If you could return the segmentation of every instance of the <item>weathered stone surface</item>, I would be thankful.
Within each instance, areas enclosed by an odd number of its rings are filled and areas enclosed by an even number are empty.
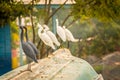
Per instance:
[[[27,67],[27,65],[20,67],[12,71],[11,71],[4,75],[0,77],[0,80],[103,80],[101,75],[98,75],[91,66],[91,65],[84,60],[79,58],[77,58],[71,55],[70,51],[67,49],[60,49],[56,51],[53,54],[46,58],[39,60],[39,63],[37,64],[33,62],[32,64],[31,62],[32,66],[32,72],[27,71],[23,72],[19,72],[22,70],[22,71],[26,69]]]

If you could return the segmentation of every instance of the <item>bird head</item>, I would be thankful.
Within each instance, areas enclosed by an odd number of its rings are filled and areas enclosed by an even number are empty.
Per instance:
[[[64,30],[66,27],[67,26],[63,26]]]
[[[58,19],[56,19],[56,26],[58,26]]]
[[[27,29],[26,26],[23,26],[24,29]]]
[[[20,29],[23,29],[23,26],[19,26]]]
[[[19,26],[20,29],[22,29],[22,26]]]
[[[38,28],[38,32],[43,33],[43,28],[38,22],[37,26]]]
[[[43,27],[38,23],[37,25],[38,29],[44,30],[43,29]]]
[[[47,32],[49,29],[49,27],[48,26],[44,24],[43,27]]]
[[[57,24],[58,23],[58,19],[56,19]]]
[[[20,30],[20,33],[23,33],[24,32],[23,27],[24,26],[19,26]]]

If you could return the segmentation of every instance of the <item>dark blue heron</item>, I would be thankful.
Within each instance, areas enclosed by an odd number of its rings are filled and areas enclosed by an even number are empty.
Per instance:
[[[35,45],[30,41],[29,40],[27,32],[27,29],[24,25],[23,29],[24,27],[25,31],[26,40],[31,47],[33,48],[34,52],[36,55],[36,57],[38,53],[39,53]]]
[[[24,41],[24,36],[23,35],[24,31],[22,27],[20,25],[21,32],[21,36],[20,34],[22,48],[26,56],[31,59],[35,62],[38,63],[36,56],[36,53],[35,55],[33,48],[28,44],[29,43]],[[31,71],[31,66],[29,62],[28,65],[28,69],[26,70]]]

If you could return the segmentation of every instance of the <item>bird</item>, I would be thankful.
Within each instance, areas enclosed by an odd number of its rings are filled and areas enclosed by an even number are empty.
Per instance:
[[[39,23],[38,25],[38,35],[40,38],[44,43],[45,44],[48,46],[49,46],[53,49],[55,50],[55,47],[51,39],[47,34],[43,28]]]
[[[64,43],[66,40],[66,35],[64,29],[60,26],[58,24],[58,19],[56,19],[56,24],[57,28],[56,26],[57,30],[57,33],[58,35],[62,40]]]
[[[24,37],[23,33],[24,35],[24,31],[22,27],[23,26],[20,26],[21,32],[21,34],[20,35],[22,48],[26,56],[31,59],[36,63],[38,63],[36,56],[33,49],[33,48],[28,44],[29,43],[24,41]],[[28,68],[27,69],[28,71],[32,71],[31,68],[31,66],[29,62],[28,64]]]
[[[57,39],[55,35],[55,34],[50,31],[48,26],[44,24],[43,27],[46,29],[44,29],[47,34],[51,39],[53,42],[54,43],[56,44],[54,45],[60,46],[60,43]]]
[[[64,26],[63,25],[64,32],[65,30],[66,38],[67,40],[73,42],[78,42],[79,40],[80,39],[75,39],[73,35],[70,30],[69,30]]]
[[[28,36],[27,29],[24,25],[23,27],[25,30],[25,34],[27,43],[33,48],[34,52],[36,55],[36,57],[39,52],[34,44],[30,41],[29,40]]]

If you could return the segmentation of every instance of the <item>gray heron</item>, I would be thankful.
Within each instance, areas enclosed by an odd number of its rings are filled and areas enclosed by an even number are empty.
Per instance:
[[[29,43],[24,41],[24,37],[23,33],[24,35],[24,30],[23,30],[22,26],[20,26],[21,32],[21,34],[20,35],[22,48],[26,56],[31,59],[35,62],[38,63],[36,56],[36,53],[35,55],[33,48],[28,44]],[[27,69],[28,71],[32,71],[31,68],[31,66],[29,62],[28,64],[28,68]]]
[[[23,28],[25,29],[25,34],[27,43],[33,48],[34,52],[36,55],[36,57],[39,52],[34,44],[30,41],[29,40],[27,30],[28,29],[24,26]]]

